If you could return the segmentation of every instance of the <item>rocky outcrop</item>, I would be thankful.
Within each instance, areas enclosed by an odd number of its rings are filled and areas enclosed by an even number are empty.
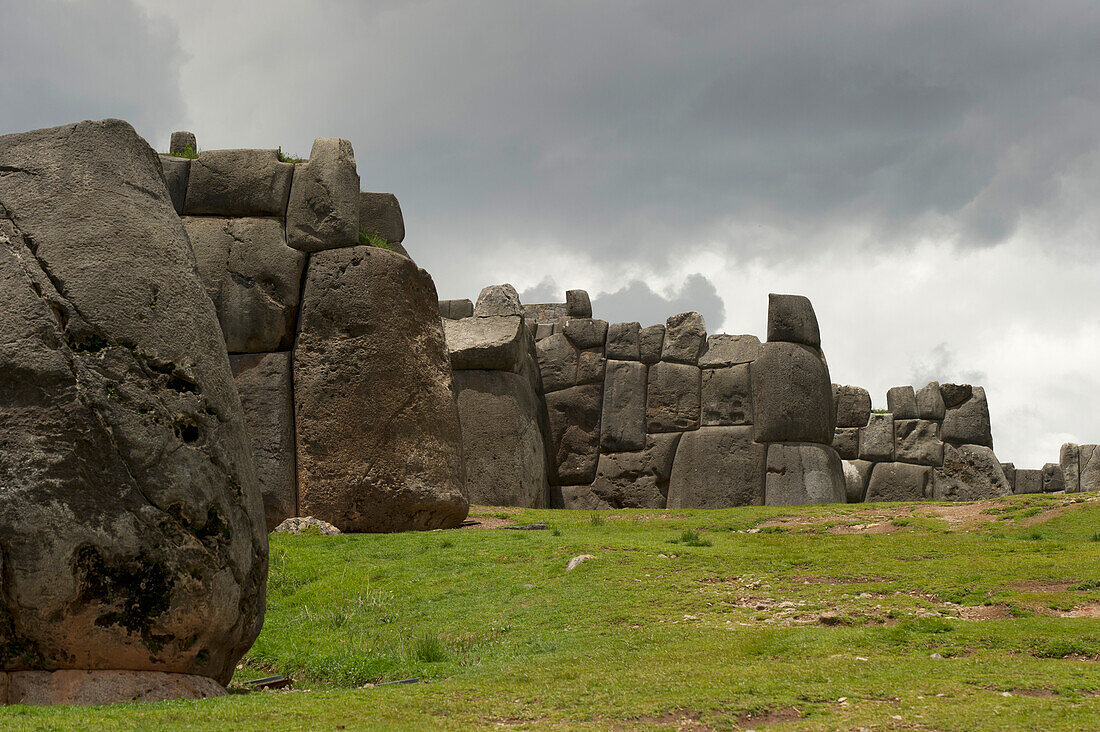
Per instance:
[[[0,555],[3,564],[0,605],[0,666],[11,702],[79,703],[217,693],[201,676],[225,684],[260,630],[264,613],[267,553],[264,516],[240,404],[214,307],[199,281],[184,228],[172,206],[157,155],[125,122],[106,120],[0,137],[0,324]],[[211,194],[207,165],[193,185]]]

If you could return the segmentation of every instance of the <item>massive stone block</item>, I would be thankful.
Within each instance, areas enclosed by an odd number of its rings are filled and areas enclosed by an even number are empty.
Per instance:
[[[615,323],[608,326],[606,341],[605,354],[608,359],[631,361],[640,361],[640,326],[638,322],[630,322],[628,323]]]
[[[298,312],[301,282],[307,255],[286,245],[282,222],[273,218],[184,217],[183,221],[192,245],[199,273],[210,297],[214,302],[228,349],[232,353],[268,352],[290,348],[293,343]]]
[[[439,300],[439,311],[442,318],[447,319],[456,320],[473,316],[473,304],[471,300],[466,299]]]
[[[918,415],[916,396],[912,386],[898,386],[889,389],[887,395],[888,408],[896,420],[903,420],[916,419]]]
[[[861,387],[846,385],[833,385],[834,399],[836,407],[836,426],[851,428],[862,427],[867,425],[871,412],[871,399],[867,390]]]
[[[280,162],[276,150],[212,150],[203,152],[191,162],[184,212],[189,215],[217,215],[243,217],[273,216],[282,217],[286,214],[294,168],[293,164]]]
[[[1081,490],[1079,466],[1080,453],[1079,446],[1073,443],[1066,443],[1061,446],[1060,453],[1060,465],[1062,470],[1065,487],[1067,493],[1075,493]]]
[[[543,385],[544,392],[548,393],[583,384],[602,383],[605,374],[606,360],[601,349],[578,350],[563,333],[557,333],[536,341],[536,354]]]
[[[811,303],[806,297],[798,295],[769,294],[767,337],[768,342],[785,342],[802,344],[815,348],[820,348],[820,334],[817,318]]]
[[[654,364],[661,360],[661,356],[665,334],[665,325],[653,325],[640,330],[639,335],[639,345],[640,359],[643,363],[650,364]]]
[[[516,374],[502,371],[480,370],[464,370],[453,373],[460,421],[468,498],[471,504],[542,508],[548,505],[549,496],[545,445],[541,425],[539,399],[528,380]]]
[[[1031,469],[1016,469],[1016,479],[1013,488],[1014,494],[1037,494],[1042,492],[1042,471]]]
[[[707,338],[705,322],[698,312],[686,312],[669,317],[666,322],[663,344],[661,354],[661,361],[696,365],[700,355],[705,347]]]
[[[524,357],[533,346],[522,316],[490,316],[486,317],[469,317],[456,320],[445,319],[442,324],[453,370],[472,369],[498,370],[518,372]]]
[[[972,393],[970,397],[956,406],[947,408],[941,430],[941,438],[946,442],[958,445],[963,444],[981,445],[992,448],[993,444],[988,406],[983,387],[972,387]]]
[[[943,420],[946,408],[939,383],[932,381],[924,387],[916,391],[915,395],[917,407],[917,415],[919,419],[934,420]]]
[[[847,485],[841,460],[835,451],[829,446],[810,443],[773,443],[768,445],[767,456],[765,494],[765,505],[776,506],[845,503],[847,494]]]
[[[316,138],[313,144],[309,161],[296,166],[286,212],[286,235],[288,245],[296,249],[311,252],[358,245],[360,197],[359,180],[352,146],[349,141],[337,138]]]
[[[943,462],[943,443],[939,438],[939,423],[934,421],[913,419],[897,419],[894,414],[895,460],[902,462],[933,466],[940,466]]]
[[[380,532],[456,527],[468,515],[459,420],[452,389],[451,369],[431,277],[406,257],[377,247],[359,246],[313,253],[302,298],[301,325],[294,352],[294,373],[299,499],[300,512],[332,523],[343,531]]]
[[[894,461],[895,438],[894,431],[894,420],[892,414],[872,414],[869,418],[867,425],[860,429],[859,440],[859,457],[864,460],[875,461]]]
[[[781,342],[769,342],[762,345],[760,357],[751,364],[755,439],[760,442],[814,442],[827,445],[833,441],[834,424],[832,388],[827,366],[814,350],[804,345]]]
[[[547,394],[545,399],[549,422],[549,439],[551,462],[549,467],[551,483],[555,485],[581,485],[591,483],[595,476],[599,454],[602,385],[591,384],[578,386]]]
[[[676,433],[647,435],[643,449],[637,451],[606,453],[600,455],[595,479],[589,488],[597,501],[609,508],[664,508],[676,450],[681,436]]]
[[[1002,472],[1003,472],[1007,483],[1010,489],[1012,489],[1015,493],[1016,479],[1016,466],[1012,463],[1001,463]]]
[[[214,309],[198,278],[184,229],[170,201],[156,154],[125,122],[110,119],[0,137],[0,437],[0,542],[3,548],[0,602],[0,671],[92,669],[91,683],[104,682],[107,670],[169,672],[177,682],[167,693],[187,694],[185,675],[209,676],[224,685],[261,628],[265,604],[267,544],[262,507],[240,404]],[[68,698],[47,678],[34,703],[60,703]]]
[[[573,318],[591,318],[593,313],[589,294],[583,290],[566,290],[566,316]]]
[[[1065,484],[1060,465],[1055,463],[1046,463],[1042,469],[1042,488],[1044,493],[1051,493],[1065,490]]]
[[[865,502],[917,501],[929,499],[933,496],[933,467],[893,462],[883,462],[874,465],[866,491]]]
[[[478,317],[499,316],[524,316],[525,312],[515,288],[510,284],[505,283],[500,285],[493,285],[483,288],[474,307],[474,315]]]
[[[196,136],[192,132],[186,131],[173,131],[170,137],[170,146],[169,151],[173,154],[193,154],[197,153],[198,149]]]
[[[662,361],[649,367],[646,409],[647,432],[655,433],[690,430],[699,426],[700,418],[700,368],[689,365]]]
[[[858,460],[842,460],[846,486],[846,493],[847,503],[854,503],[863,502],[867,489],[872,470],[875,464],[868,461]]]
[[[945,403],[945,409],[950,409],[958,406],[968,399],[972,396],[973,390],[971,386],[966,384],[959,385],[957,384],[948,383],[940,385],[941,395]]]
[[[764,476],[767,447],[754,442],[751,427],[727,426],[711,426],[684,433],[680,438],[672,468],[667,498],[667,508],[724,508],[746,505],[762,505],[764,501]]]
[[[606,367],[604,386],[600,444],[604,451],[626,451],[644,449],[646,441],[646,395],[647,377],[645,365],[635,361],[618,361],[608,360]]]
[[[718,368],[750,363],[760,356],[761,345],[759,339],[753,335],[738,335],[716,334],[708,337],[705,351],[699,358],[698,365],[702,368]]]
[[[944,448],[944,459],[943,466],[934,470],[934,484],[933,497],[938,500],[966,501],[987,499],[1009,495],[1013,492],[1005,479],[1004,473],[992,450],[986,446],[972,445],[955,446],[948,444]],[[1017,471],[1018,482],[1022,471]]]
[[[588,318],[570,318],[563,324],[563,331],[566,337],[579,349],[604,348],[608,327],[607,321]]]
[[[1096,450],[1097,445],[1079,445],[1079,490],[1084,492],[1100,490],[1100,451]]]
[[[834,432],[832,445],[842,459],[847,460],[854,460],[859,458],[859,442],[860,428],[848,427],[837,427]]]
[[[177,214],[183,214],[190,168],[190,159],[163,155],[159,157],[172,203]]]
[[[294,420],[293,416],[290,354],[285,352],[237,355],[229,358],[242,405],[264,508],[267,531],[271,531],[287,518],[297,516],[297,502]]]
[[[717,425],[745,425],[752,424],[752,409],[751,380],[749,364],[745,363],[733,366],[701,370],[701,424],[710,426]]]
[[[401,244],[405,237],[405,230],[402,213],[398,199],[391,193],[383,193],[361,192],[359,196],[359,226],[368,234],[377,234],[381,236],[391,245]]]

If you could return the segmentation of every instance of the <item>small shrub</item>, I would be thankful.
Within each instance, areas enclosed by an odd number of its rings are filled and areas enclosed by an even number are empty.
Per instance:
[[[683,532],[679,538],[669,541],[672,543],[682,544],[693,547],[707,547],[712,546],[712,542],[701,537],[697,531],[688,530]]]
[[[361,226],[358,233],[358,241],[360,245],[367,246],[372,246],[393,251],[394,249],[380,233],[376,232],[369,233]]]
[[[195,149],[191,146],[187,146],[182,152],[169,152],[167,156],[189,159],[196,159],[198,155]]]
[[[428,632],[417,637],[414,641],[412,651],[412,655],[416,660],[427,663],[435,663],[444,661],[448,657],[446,645],[435,633]]]
[[[551,531],[551,536],[557,537],[561,536],[561,531],[557,528],[553,528]]]
[[[294,164],[306,162],[304,158],[294,156],[283,153],[280,145],[277,149],[277,156],[279,161],[287,163],[294,163]]]
[[[604,525],[604,520],[602,516],[597,512],[593,512],[590,519],[591,526],[600,526]]]
[[[1100,532],[1096,532],[1098,533],[1093,533],[1089,539],[1089,541],[1096,542],[1100,542]]]
[[[1020,538],[1025,540],[1036,541],[1040,541],[1044,539],[1044,535],[1038,531],[1032,531],[1028,533],[1021,536]]]

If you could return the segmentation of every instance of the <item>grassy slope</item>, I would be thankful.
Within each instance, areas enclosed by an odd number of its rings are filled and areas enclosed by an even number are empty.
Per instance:
[[[215,700],[79,709],[0,709],[0,724],[29,730],[81,726],[100,728],[285,729],[325,728],[465,728],[496,725],[577,728],[708,728],[830,729],[856,727],[957,730],[1100,729],[1100,497],[1020,496],[961,513],[956,505],[871,505],[714,511],[514,512],[516,522],[547,521],[555,531],[464,530],[395,535],[273,537],[268,617],[263,632],[238,674],[238,680],[274,672],[292,675],[307,693],[242,693]],[[431,683],[358,689],[368,682],[418,677]],[[567,574],[566,560],[584,552],[596,557]],[[683,532],[696,530],[710,546],[686,546]]]

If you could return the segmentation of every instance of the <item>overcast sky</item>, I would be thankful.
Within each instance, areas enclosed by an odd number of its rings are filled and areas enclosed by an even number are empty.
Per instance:
[[[339,136],[353,141],[364,190],[395,192],[405,213],[408,251],[433,275],[441,297],[475,297],[482,285],[509,281],[531,300],[562,300],[565,288],[588,288],[598,317],[652,323],[689,308],[703,312],[711,331],[764,334],[768,292],[806,293],[817,309],[833,381],[866,386],[880,406],[890,385],[965,380],[987,386],[997,454],[1025,468],[1056,460],[1063,440],[1100,443],[1100,5],[1090,2],[935,2],[599,2],[320,0],[315,2],[108,0],[0,0],[0,133],[102,117],[122,117],[162,151],[175,128],[195,131],[200,148],[277,146],[306,157],[314,136]]]

